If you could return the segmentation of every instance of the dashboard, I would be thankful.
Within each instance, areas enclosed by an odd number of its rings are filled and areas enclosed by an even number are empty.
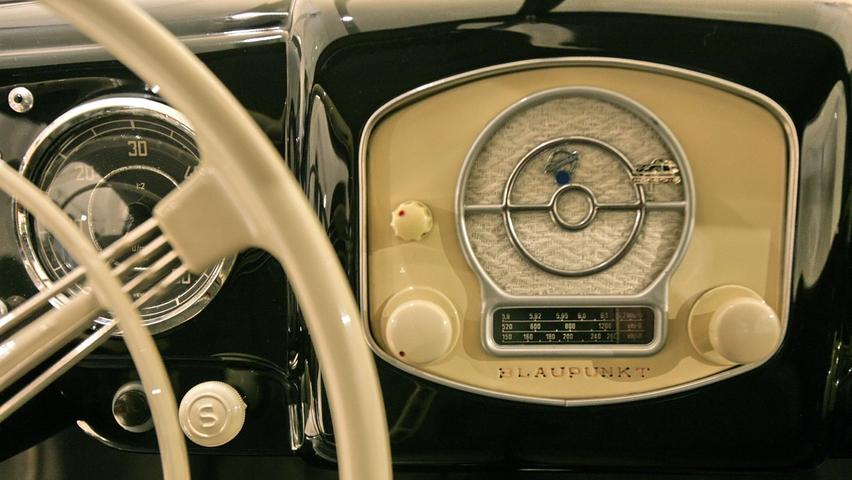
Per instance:
[[[236,96],[283,156],[314,208],[358,298],[365,341],[374,353],[387,413],[394,465],[401,469],[693,472],[790,472],[852,455],[849,330],[852,319],[852,235],[848,123],[852,5],[842,2],[733,3],[718,10],[709,2],[459,2],[450,7],[421,2],[150,1],[139,2],[192,49]],[[335,437],[319,362],[283,269],[266,251],[249,249],[192,274],[165,245],[138,239],[111,260],[130,279],[131,293],[164,359],[185,419],[192,454],[296,457],[324,467],[336,464]],[[148,225],[156,203],[194,174],[202,157],[192,125],[163,99],[158,85],[149,85],[33,1],[0,4],[0,157],[56,202],[101,252],[135,228]],[[158,449],[135,370],[119,332],[111,331],[96,350],[0,425],[0,453],[11,456],[72,425],[111,448],[145,454]],[[67,282],[50,304],[59,309],[84,286],[71,278],[76,264],[56,239],[12,198],[0,193],[0,314],[5,315],[53,284]],[[189,400],[212,381],[245,405],[245,415],[212,442],[204,432],[221,426]],[[98,312],[80,335],[111,324],[109,312]],[[3,403],[30,379],[24,375],[0,393]]]

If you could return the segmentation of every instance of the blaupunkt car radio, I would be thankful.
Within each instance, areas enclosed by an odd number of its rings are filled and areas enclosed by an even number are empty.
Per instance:
[[[778,105],[758,92],[710,76],[657,64],[607,58],[577,57],[500,65],[435,82],[393,100],[373,115],[365,130],[361,149],[362,304],[374,351],[397,368],[446,385],[486,395],[538,403],[573,405],[619,402],[682,391],[745,372],[765,361],[778,347],[786,329],[791,261],[790,227],[795,203],[797,140],[788,116]]]

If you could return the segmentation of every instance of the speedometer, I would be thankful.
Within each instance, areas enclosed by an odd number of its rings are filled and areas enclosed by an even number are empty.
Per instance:
[[[199,163],[199,156],[192,131],[180,113],[162,103],[142,98],[109,98],[88,103],[71,110],[47,127],[30,148],[21,164],[21,172],[43,190],[79,227],[98,250],[102,250],[151,217],[155,204],[190,176]],[[143,319],[152,331],[159,332],[184,322],[199,312],[218,291],[233,262],[231,256],[199,275],[186,274],[158,297],[143,304],[140,310]],[[39,288],[43,288],[78,266],[60,243],[39,223],[18,206],[18,238],[29,274]],[[109,320],[105,317],[96,321],[103,323]],[[137,267],[140,272],[147,267]]]

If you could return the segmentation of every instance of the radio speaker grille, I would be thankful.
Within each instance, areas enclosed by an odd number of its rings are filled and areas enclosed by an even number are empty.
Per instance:
[[[671,162],[676,158],[654,127],[628,109],[602,96],[579,93],[566,93],[533,105],[518,104],[511,115],[504,114],[492,134],[479,139],[480,147],[469,160],[467,178],[461,186],[465,228],[472,253],[487,276],[509,296],[631,295],[641,293],[663,272],[678,248],[685,223],[684,186],[679,176],[675,181],[638,184],[637,167],[661,159]],[[561,165],[563,177],[553,175]],[[573,166],[567,155],[577,156]],[[593,205],[601,206],[593,214]]]

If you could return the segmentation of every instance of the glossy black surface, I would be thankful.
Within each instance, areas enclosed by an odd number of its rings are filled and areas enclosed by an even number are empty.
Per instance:
[[[210,305],[191,321],[154,337],[172,375],[177,399],[198,382],[209,380],[226,380],[234,383],[245,397],[252,400],[246,429],[233,443],[212,452],[285,454],[290,451],[288,405],[298,401],[289,372],[291,356],[298,354],[287,347],[298,345],[299,326],[293,314],[285,276],[279,264],[263,251],[251,250],[240,253],[226,283]],[[50,415],[34,415],[31,407],[0,425],[0,453],[12,453],[51,434],[75,420],[85,421],[110,444],[138,451],[155,451],[154,434],[132,434],[120,429],[111,416],[111,398],[123,382],[138,378],[129,360],[122,340],[112,339],[44,393],[38,401],[42,411],[51,411]],[[13,86],[27,86],[37,98],[34,109],[21,115],[6,108],[0,109],[0,147],[3,159],[16,168],[30,143],[45,126],[68,109],[92,99],[115,95],[152,95],[146,86],[119,64],[110,62],[71,66],[0,70],[0,97],[4,98]],[[281,44],[251,47],[203,55],[202,59],[229,87],[279,148],[283,148],[284,62]],[[36,291],[21,262],[16,241],[10,198],[0,193],[0,297],[11,307]],[[257,73],[257,77],[246,77],[247,69]]]
[[[166,3],[159,0],[140,0],[135,3],[144,9],[179,38],[195,53],[223,52],[238,49],[247,44],[254,46],[279,44],[285,36],[289,0],[230,0],[213,2],[206,0],[172,0]],[[72,70],[79,64],[108,60],[112,58],[104,49],[69,25],[45,5],[38,1],[2,1],[0,20],[0,69],[66,65]]]
[[[167,359],[165,363],[175,389],[175,394],[179,399],[191,388],[200,383],[213,380],[227,383],[237,389],[247,404],[245,425],[239,435],[225,446],[214,448],[204,448],[187,441],[189,452],[214,455],[231,454],[283,455],[290,453],[289,406],[298,400],[298,391],[293,383],[287,381],[287,372],[270,363],[249,355],[221,354],[208,358]],[[156,452],[157,448],[155,432],[135,433],[123,430],[113,418],[102,412],[111,412],[113,394],[126,383],[139,380],[129,358],[122,356],[84,361],[67,375],[59,386],[64,397],[78,417],[78,421],[85,422],[84,428],[93,430],[108,445],[122,450],[138,452]]]
[[[113,480],[117,478],[116,472],[121,472],[121,480],[149,480],[162,477],[158,456],[120,451],[107,447],[88,437],[75,427],[71,427],[35,448],[26,451],[0,464],[0,478],[31,478],[55,480]],[[475,470],[461,467],[457,471],[399,470],[394,472],[394,479],[399,480],[639,480],[728,480],[732,478],[755,480],[838,480],[848,478],[848,472],[852,470],[852,460],[843,459],[828,462],[818,468],[791,472],[691,474],[685,472],[673,473],[639,473],[629,470],[609,473],[581,471],[572,472]],[[310,465],[295,457],[265,456],[191,455],[189,460],[193,480],[282,479],[335,480],[340,478],[335,469],[324,466]],[[97,462],[80,462],[81,458],[97,459]]]
[[[644,472],[647,479],[690,471],[717,472],[705,478],[728,477],[723,471],[770,471],[759,478],[843,478],[798,471],[833,455],[852,457],[852,388],[850,364],[852,207],[850,168],[828,173],[803,155],[800,199],[822,198],[808,208],[807,218],[831,225],[830,234],[818,236],[802,223],[796,230],[796,243],[815,245],[828,254],[824,260],[800,251],[795,259],[790,330],[782,350],[765,366],[733,379],[674,396],[611,406],[559,408],[502,401],[449,389],[403,373],[377,359],[388,415],[394,460],[400,470],[452,469],[478,473],[424,475],[408,474],[413,478],[491,478],[496,470],[513,479],[517,470],[571,469],[582,479],[599,471]],[[708,73],[758,90],[778,102],[793,118],[805,152],[821,151],[802,134],[814,124],[833,88],[843,87],[842,104],[849,107],[849,70],[841,47],[819,32],[785,27],[661,16],[593,13],[548,13],[562,2],[527,2],[512,16],[465,19],[463,14],[447,14],[453,23],[421,24],[375,10],[370,29],[360,29],[358,21],[344,21],[346,2],[298,2],[289,12],[290,37],[287,42],[206,54],[202,57],[236,94],[283,152],[311,200],[357,290],[357,156],[359,137],[370,114],[393,97],[427,83],[487,66],[521,60],[571,56],[608,56],[656,62]],[[317,391],[319,368],[313,360],[297,310],[280,267],[261,251],[243,252],[228,282],[210,306],[194,320],[157,338],[179,396],[198,381],[217,379],[236,384],[251,405],[246,430],[232,445],[212,450],[190,447],[196,453],[285,455],[290,449],[289,427],[318,422],[321,431],[298,451],[307,461],[333,469],[334,443],[327,407],[320,399],[312,420],[303,419],[295,405]],[[127,434],[113,422],[108,404],[116,388],[135,377],[121,342],[116,339],[0,427],[0,455],[6,456],[80,419],[111,445],[126,450],[153,451],[153,434]],[[145,94],[145,87],[116,63],[100,63],[0,70],[0,99],[11,86],[27,85],[37,93],[37,108],[22,117],[0,108],[0,154],[14,166],[38,131],[63,111],[86,100],[114,93]],[[0,297],[12,306],[35,292],[18,259],[8,198],[0,198]],[[258,466],[276,464],[267,458],[258,463],[193,458],[194,473],[200,478],[272,474]],[[98,453],[98,458],[130,470],[144,479],[157,469],[147,457]],[[74,478],[79,434],[71,444],[49,450],[53,460]],[[833,175],[841,175],[840,190],[827,196],[813,195]],[[55,472],[41,471],[45,478],[61,478]],[[848,144],[848,132],[841,132],[841,142]],[[830,204],[840,205],[836,220]],[[61,28],[48,30],[57,35],[68,33]],[[271,17],[258,17],[262,28]]]
[[[399,465],[460,465],[507,468],[627,468],[653,470],[765,470],[799,468],[821,462],[829,454],[849,454],[847,338],[849,325],[850,267],[849,168],[844,169],[837,234],[816,240],[830,252],[825,265],[805,265],[815,260],[805,254],[794,259],[793,302],[787,339],[779,353],[765,365],[747,374],[685,393],[653,400],[605,406],[560,408],[507,402],[452,390],[403,373],[377,359],[388,412],[394,458]],[[349,239],[348,247],[337,250],[355,275],[352,239],[357,238],[356,198],[335,199],[331,189],[352,191],[357,172],[357,139],[371,113],[396,96],[430,82],[483,67],[520,60],[582,55],[620,57],[678,66],[730,80],[768,95],[789,113],[801,138],[837,83],[849,89],[849,73],[840,47],[821,33],[786,27],[645,15],[639,14],[531,14],[352,34],[329,43],[314,64],[305,59],[304,76],[314,81],[303,89],[323,94],[311,96],[307,111],[335,111],[335,121],[307,122],[307,144],[294,162],[315,203],[345,213],[347,221],[328,225],[332,238]],[[338,184],[312,185],[308,173],[340,168],[340,161],[347,167]],[[320,457],[333,458],[331,434],[313,442]],[[820,274],[806,285],[800,273],[811,266]],[[333,159],[309,154],[316,151],[335,151]],[[819,204],[816,215],[831,215],[828,206]],[[802,152],[821,146],[802,144]],[[810,233],[800,227],[797,238]],[[802,182],[802,190],[813,184]]]

